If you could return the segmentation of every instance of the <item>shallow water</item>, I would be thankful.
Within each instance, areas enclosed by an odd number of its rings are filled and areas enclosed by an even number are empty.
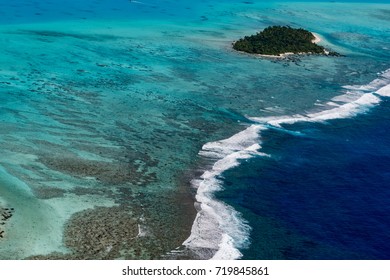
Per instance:
[[[15,208],[14,214],[1,228],[5,233],[0,250],[1,259],[22,258],[40,255],[46,258],[166,258],[168,252],[178,248],[189,237],[195,213],[193,207],[191,182],[216,161],[198,154],[205,143],[228,138],[245,129],[252,123],[251,117],[273,117],[321,111],[331,98],[344,93],[343,85],[365,85],[378,77],[377,73],[389,68],[389,53],[388,4],[291,3],[261,2],[250,4],[232,1],[205,1],[200,3],[164,1],[143,1],[131,3],[127,1],[68,1],[59,7],[54,0],[36,3],[18,0],[10,3],[1,0],[0,75],[1,165],[3,169],[0,197],[3,208]],[[287,24],[304,27],[322,35],[323,45],[347,55],[339,58],[303,57],[297,63],[263,60],[235,53],[230,48],[231,42],[244,34],[252,33],[270,24]],[[93,229],[85,235],[93,241],[86,247],[74,241],[85,228],[81,225],[85,218],[91,220]],[[210,257],[217,251],[221,240],[217,239],[205,246],[204,254],[193,248],[202,257]],[[106,225],[106,232],[115,232],[118,227],[130,228],[122,238],[112,237],[101,231],[102,223]],[[236,257],[248,243],[233,246],[231,257]],[[247,217],[252,236],[262,236]],[[231,229],[230,224],[222,226],[222,234]],[[238,218],[236,225],[243,225],[244,219]],[[127,221],[118,226],[114,220]]]

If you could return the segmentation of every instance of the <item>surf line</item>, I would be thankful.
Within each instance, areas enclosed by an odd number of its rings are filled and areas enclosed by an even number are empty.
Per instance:
[[[200,258],[224,260],[225,259],[238,259],[243,256],[240,250],[248,246],[251,228],[238,211],[229,205],[215,198],[215,193],[222,190],[223,182],[222,176],[224,172],[239,165],[241,161],[260,156],[270,156],[261,152],[261,132],[268,129],[279,128],[284,131],[283,124],[291,124],[299,122],[325,122],[330,120],[350,118],[366,112],[371,108],[380,104],[386,97],[390,97],[390,68],[378,75],[377,79],[366,85],[360,86],[343,86],[344,94],[332,98],[325,110],[304,115],[280,116],[276,117],[260,118],[255,117],[249,118],[254,123],[242,131],[227,139],[206,143],[198,154],[214,162],[211,168],[205,171],[202,175],[191,182],[193,187],[197,190],[196,195],[197,215],[193,223],[190,236],[182,243],[185,247],[193,252]]]

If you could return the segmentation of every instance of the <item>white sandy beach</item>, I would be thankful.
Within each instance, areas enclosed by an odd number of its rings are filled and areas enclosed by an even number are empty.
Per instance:
[[[312,44],[313,43],[317,44],[322,41],[321,37],[316,33],[313,33],[312,31],[312,35],[316,38],[312,40]]]

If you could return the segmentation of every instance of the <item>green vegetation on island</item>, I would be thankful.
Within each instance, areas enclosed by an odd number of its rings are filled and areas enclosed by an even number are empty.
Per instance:
[[[287,53],[293,53],[295,54],[302,53],[338,55],[338,53],[325,51],[324,47],[318,45],[314,43],[315,37],[312,33],[302,28],[296,29],[289,26],[272,26],[264,29],[263,31],[251,36],[246,36],[233,43],[233,48],[236,50],[252,54],[271,55],[279,56],[279,55]]]

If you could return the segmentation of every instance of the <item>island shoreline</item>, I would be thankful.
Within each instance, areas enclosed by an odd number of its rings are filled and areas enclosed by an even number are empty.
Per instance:
[[[281,59],[279,60],[285,59],[294,55],[309,55],[313,53],[296,53],[290,52],[282,53],[278,55],[272,55],[262,54],[252,53],[252,54],[247,52],[235,50],[236,49],[232,48],[234,51],[242,54],[246,54],[252,56],[260,58],[279,59]],[[311,42],[316,44],[322,41],[322,39],[319,34],[312,32],[311,33],[314,37],[313,41]],[[325,50],[324,51],[323,55],[329,55],[329,51]],[[236,41],[234,41],[233,40],[232,45],[234,45]]]

